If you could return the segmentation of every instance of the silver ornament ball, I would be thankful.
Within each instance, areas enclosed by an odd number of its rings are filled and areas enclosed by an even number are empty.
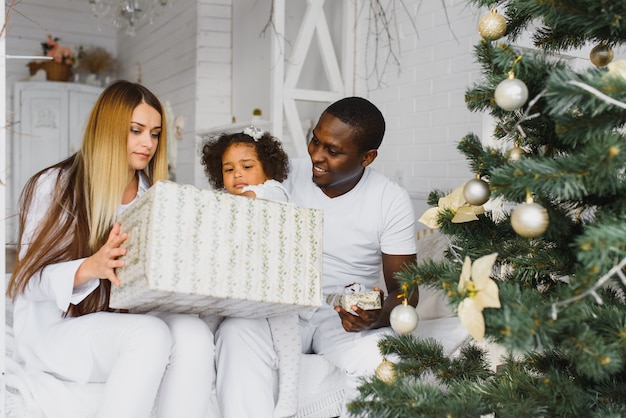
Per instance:
[[[403,303],[394,307],[390,314],[390,323],[393,330],[400,335],[412,333],[416,329],[419,319],[415,308],[405,303]]]
[[[465,184],[463,191],[464,197],[467,202],[472,205],[476,206],[480,206],[487,202],[490,196],[490,192],[488,183],[480,179],[472,179]]]
[[[545,208],[536,203],[525,203],[516,207],[511,214],[511,224],[515,232],[519,235],[526,238],[534,238],[542,235],[546,230],[549,224],[549,217]]]
[[[529,94],[528,89],[524,82],[521,80],[513,77],[501,81],[496,88],[495,93],[495,101],[498,106],[507,111],[511,111],[519,109],[526,103]]]

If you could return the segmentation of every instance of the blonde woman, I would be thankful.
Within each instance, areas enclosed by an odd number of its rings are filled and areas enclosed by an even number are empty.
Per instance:
[[[159,392],[159,401],[156,410],[159,417],[205,417],[208,409],[209,393],[215,374],[213,360],[214,345],[212,333],[199,318],[189,315],[165,314],[135,314],[112,312],[108,306],[111,285],[120,285],[114,270],[125,263],[119,258],[126,252],[121,245],[127,237],[116,222],[116,217],[155,182],[167,178],[167,130],[163,109],[158,99],[144,86],[118,80],[103,91],[91,112],[80,150],[69,158],[34,175],[25,186],[20,199],[18,255],[7,293],[15,300],[14,323],[17,356],[27,370],[47,372],[61,379],[77,382],[106,382],[98,417],[132,418],[149,417]]]

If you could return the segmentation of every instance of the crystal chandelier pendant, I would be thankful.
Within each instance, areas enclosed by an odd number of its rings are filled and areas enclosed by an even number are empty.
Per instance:
[[[170,5],[170,0],[88,0],[95,18],[98,19],[107,19],[116,28],[125,28],[128,35],[134,36],[139,25],[147,20],[151,25],[156,17],[160,16],[166,6]]]
[[[121,5],[120,15],[123,17],[128,24],[126,31],[127,34],[133,36],[135,35],[135,30],[138,24],[145,18],[145,14],[142,9],[139,0],[124,0]]]

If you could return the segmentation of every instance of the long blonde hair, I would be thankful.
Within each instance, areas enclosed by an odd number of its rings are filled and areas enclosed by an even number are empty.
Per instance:
[[[141,85],[125,81],[117,81],[106,88],[96,102],[90,114],[83,138],[81,149],[67,159],[37,173],[29,180],[20,197],[19,218],[20,229],[17,252],[18,258],[6,293],[13,298],[25,289],[30,279],[47,265],[87,257],[94,253],[104,244],[115,221],[117,210],[127,183],[129,170],[127,152],[127,143],[132,112],[139,104],[144,103],[154,108],[161,116],[161,133],[156,153],[144,171],[151,183],[167,178],[167,127],[162,105],[154,94]],[[50,199],[52,203],[29,243],[26,253],[20,258],[25,223],[35,196],[36,185],[41,176],[56,171],[56,185]],[[108,309],[110,281],[101,279],[101,285],[78,305],[70,305],[67,315],[75,316]]]

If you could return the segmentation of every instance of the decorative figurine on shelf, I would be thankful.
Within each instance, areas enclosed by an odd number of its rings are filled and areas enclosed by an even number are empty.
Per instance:
[[[68,81],[72,72],[72,66],[74,62],[74,54],[70,47],[58,45],[59,38],[54,37],[50,34],[47,34],[47,40],[41,43],[44,56],[51,57],[53,60],[39,61],[31,61],[26,65],[29,67],[31,76],[35,75],[41,69],[45,70],[46,74],[46,79],[50,81]]]
[[[74,54],[72,50],[68,47],[59,45],[58,41],[61,39],[57,37],[53,38],[51,34],[47,34],[47,38],[46,42],[41,43],[44,55],[52,58],[56,62],[70,66],[73,64]]]

